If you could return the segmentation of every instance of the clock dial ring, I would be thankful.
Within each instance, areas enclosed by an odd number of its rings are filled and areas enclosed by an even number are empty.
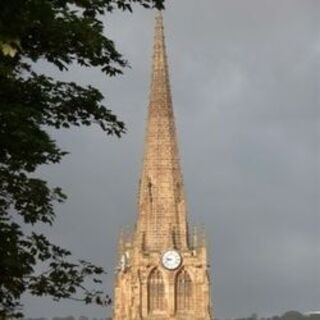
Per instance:
[[[166,250],[168,251],[164,252],[161,258],[161,262],[164,267],[169,270],[174,270],[178,268],[181,264],[182,262],[182,258],[179,252],[175,250]]]

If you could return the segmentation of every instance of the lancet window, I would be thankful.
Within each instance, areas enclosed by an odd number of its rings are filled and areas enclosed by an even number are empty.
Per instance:
[[[148,293],[149,311],[152,312],[162,311],[165,310],[165,287],[163,277],[159,269],[154,269],[151,273],[149,277],[148,284]]]
[[[192,310],[193,304],[193,294],[192,281],[189,274],[186,270],[183,269],[182,271],[178,273],[176,281],[176,307],[178,312],[183,312],[187,311]]]

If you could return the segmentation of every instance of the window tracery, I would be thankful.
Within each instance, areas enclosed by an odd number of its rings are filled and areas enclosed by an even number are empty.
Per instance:
[[[176,303],[177,311],[179,312],[183,312],[192,310],[193,304],[193,292],[192,281],[190,276],[188,272],[184,269],[178,273],[176,281]]]
[[[166,310],[165,309],[165,289],[164,280],[161,271],[157,269],[154,269],[151,273],[148,280],[148,298],[149,312],[153,312]]]

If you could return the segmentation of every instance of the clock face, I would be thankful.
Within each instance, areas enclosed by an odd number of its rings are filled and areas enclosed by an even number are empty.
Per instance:
[[[180,265],[182,261],[181,255],[176,251],[174,250],[169,250],[164,253],[161,259],[161,261],[164,267],[170,270],[174,270],[178,268]]]

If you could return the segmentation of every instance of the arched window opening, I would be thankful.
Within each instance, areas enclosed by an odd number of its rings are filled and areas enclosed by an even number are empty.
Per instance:
[[[179,312],[183,312],[192,310],[193,300],[193,294],[192,281],[187,271],[183,269],[178,275],[177,277],[176,284],[176,301],[177,311]]]
[[[163,278],[161,273],[158,269],[154,269],[151,273],[149,277],[148,284],[148,299],[149,311],[152,312],[162,311],[165,310],[165,287]]]

